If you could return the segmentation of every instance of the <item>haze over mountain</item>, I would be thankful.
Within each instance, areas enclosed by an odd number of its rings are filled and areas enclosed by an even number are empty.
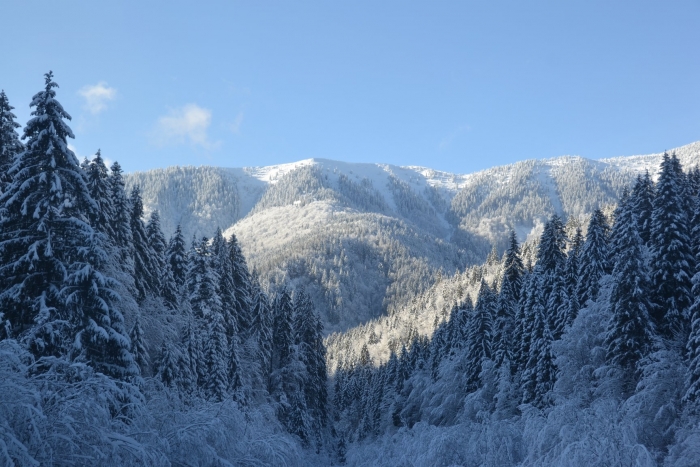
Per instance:
[[[171,235],[179,222],[186,239],[213,235],[217,227],[236,234],[251,265],[264,283],[280,284],[286,281],[305,286],[325,320],[327,331],[340,331],[404,306],[434,283],[438,270],[448,275],[484,260],[493,245],[502,253],[510,229],[515,229],[520,241],[536,241],[546,219],[553,213],[582,224],[595,208],[616,205],[624,187],[645,171],[656,174],[663,154],[654,154],[597,160],[568,156],[542,160],[529,160],[470,174],[451,174],[424,167],[340,162],[326,159],[309,159],[282,165],[243,168],[173,167],[126,175],[127,191],[137,184],[141,187],[145,211],[160,210],[164,234]],[[700,141],[668,151],[675,152],[685,168],[692,168],[700,163]]]

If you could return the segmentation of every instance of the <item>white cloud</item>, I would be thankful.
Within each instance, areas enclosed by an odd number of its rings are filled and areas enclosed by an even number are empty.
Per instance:
[[[237,114],[237,115],[234,121],[233,122],[230,126],[231,131],[235,134],[239,134],[240,133],[240,129],[243,121],[244,115],[243,111],[242,111]]]
[[[156,126],[155,135],[156,143],[163,146],[175,143],[179,145],[188,141],[194,145],[198,145],[206,149],[213,148],[219,144],[210,141],[207,131],[211,123],[212,114],[210,110],[200,107],[196,104],[188,104],[181,108],[171,110],[168,115],[159,118]]]
[[[85,109],[94,115],[98,114],[106,109],[108,102],[115,99],[117,92],[115,88],[108,86],[106,82],[100,82],[95,85],[87,85],[80,89],[78,93],[81,96],[85,99]]]

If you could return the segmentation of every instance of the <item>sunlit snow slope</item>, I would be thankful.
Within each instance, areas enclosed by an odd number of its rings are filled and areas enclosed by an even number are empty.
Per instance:
[[[264,284],[278,285],[286,282],[305,286],[322,312],[329,331],[342,330],[401,307],[432,285],[438,269],[447,274],[484,259],[493,244],[501,251],[508,231],[515,228],[521,241],[536,239],[545,219],[554,213],[579,223],[596,207],[615,204],[623,189],[637,174],[658,169],[662,154],[596,160],[567,156],[545,160],[530,160],[466,175],[442,172],[423,167],[341,162],[324,159],[310,159],[276,166],[245,168],[177,167],[128,174],[127,189],[140,184],[146,210],[159,209],[166,236],[172,233],[179,222],[187,238],[212,235],[217,227],[238,236],[247,257]],[[674,150],[686,169],[699,164],[700,160],[700,141]]]

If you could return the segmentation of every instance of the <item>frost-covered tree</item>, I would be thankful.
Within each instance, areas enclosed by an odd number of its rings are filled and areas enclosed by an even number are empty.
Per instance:
[[[234,290],[233,296],[235,307],[235,313],[239,332],[245,340],[250,334],[253,319],[251,315],[250,296],[251,284],[250,275],[245,258],[242,253],[240,246],[236,237],[232,234],[228,242],[229,259],[231,270],[231,277]]]
[[[134,277],[133,238],[131,228],[131,216],[132,208],[125,190],[125,186],[121,167],[118,162],[114,162],[110,169],[111,202],[113,206],[112,233],[113,237],[112,240],[119,252],[119,264],[122,271],[131,277]]]
[[[130,217],[130,223],[132,238],[134,266],[134,280],[138,295],[139,300],[144,300],[148,295],[155,296],[159,295],[160,285],[160,273],[154,251],[148,241],[148,237],[144,223],[142,219],[143,213],[143,205],[139,187],[134,187],[130,196],[130,204],[131,208]]]
[[[168,243],[166,254],[166,258],[169,263],[177,289],[181,290],[186,282],[187,266],[187,251],[185,241],[179,223]]]
[[[206,330],[207,334],[204,347],[204,384],[205,392],[210,399],[217,401],[221,401],[225,399],[229,386],[229,348],[223,316],[219,308],[212,310],[206,315],[207,325]]]
[[[483,364],[486,360],[491,358],[491,350],[493,326],[493,318],[495,314],[496,302],[496,296],[488,285],[482,280],[476,305],[469,317],[467,328],[468,329],[466,349],[467,369],[466,367],[467,389],[470,392],[476,390],[479,386],[479,376]]]
[[[600,278],[609,271],[608,225],[604,215],[600,209],[596,209],[593,213],[589,224],[585,242],[582,248],[579,263],[578,296],[578,300],[580,304],[585,305],[588,300],[596,301],[598,295]]]
[[[10,105],[7,96],[3,89],[0,93],[0,193],[5,191],[11,180],[10,169],[13,165],[16,156],[22,151],[23,147],[16,129],[21,127],[15,122],[16,116],[11,112],[15,108]]]
[[[141,375],[145,376],[149,367],[150,358],[144,332],[139,315],[137,315],[129,335],[131,342],[130,350],[135,362],[140,369]]]
[[[181,369],[179,363],[175,350],[171,344],[164,340],[161,348],[159,357],[156,366],[156,373],[165,386],[173,386],[177,383]]]
[[[537,253],[537,265],[543,272],[552,273],[563,266],[566,258],[565,250],[566,246],[566,235],[563,224],[560,217],[554,214],[546,224],[542,233]]]
[[[146,226],[146,233],[149,246],[152,253],[153,263],[159,278],[159,288],[158,292],[168,307],[172,310],[178,309],[178,291],[169,262],[166,256],[168,247],[161,228],[160,216],[159,211],[155,210],[150,213],[149,221]]]
[[[630,207],[637,220],[637,228],[644,244],[649,244],[651,239],[652,221],[652,216],[654,208],[655,190],[654,184],[648,171],[642,176],[638,176],[632,190],[629,200]]]
[[[101,155],[101,151],[99,149],[93,159],[88,165],[86,170],[88,187],[92,198],[96,202],[98,207],[95,218],[92,220],[92,224],[95,229],[106,234],[112,239],[114,238],[113,224],[114,214],[114,209],[112,199],[112,189],[109,177],[109,172]]]
[[[688,215],[683,209],[684,203],[682,198],[684,174],[675,155],[664,154],[654,200],[650,236],[651,256],[650,271],[652,280],[651,297],[654,306],[651,313],[658,332],[666,340],[684,344],[687,332],[688,311],[692,303],[691,280],[694,270],[695,260],[692,256],[692,247],[689,236]]]
[[[523,403],[530,403],[539,408],[544,408],[552,404],[552,392],[556,378],[556,369],[551,345],[553,337],[549,327],[549,321],[545,314],[543,299],[539,294],[539,288],[534,288],[532,292],[534,298],[533,302],[532,315],[533,322],[529,338],[528,359],[522,373],[521,384],[523,391]]]
[[[625,211],[626,215],[616,220],[624,228],[619,239],[619,255],[613,271],[614,283],[610,298],[610,306],[611,318],[605,338],[606,358],[607,363],[619,368],[623,371],[625,387],[629,394],[637,383],[640,372],[639,362],[652,352],[655,334],[650,315],[651,305],[649,298],[650,283],[646,266],[642,252],[642,240],[638,233],[636,219],[631,212]]]
[[[207,321],[207,317],[213,313],[221,313],[221,300],[218,294],[217,287],[219,280],[218,274],[211,264],[211,253],[207,238],[203,237],[200,242],[193,238],[191,248],[188,256],[187,289],[189,302],[195,318],[203,322]]]

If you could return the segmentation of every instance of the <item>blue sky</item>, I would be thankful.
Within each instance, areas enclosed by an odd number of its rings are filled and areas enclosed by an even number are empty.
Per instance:
[[[700,140],[700,1],[589,1],[525,2],[301,1],[297,2],[219,1],[11,1],[3,6],[3,52],[0,61],[0,88],[5,90],[22,125],[28,120],[30,97],[43,87],[43,74],[51,68],[60,87],[57,96],[71,116],[76,139],[71,142],[80,158],[101,148],[103,155],[131,171],[174,165],[250,166],[283,163],[312,157],[423,166],[464,173],[525,159],[573,154],[594,158],[657,152]]]

